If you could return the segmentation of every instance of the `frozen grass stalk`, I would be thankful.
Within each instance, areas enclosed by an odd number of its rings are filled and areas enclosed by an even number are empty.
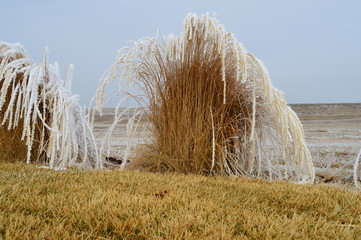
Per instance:
[[[355,186],[361,190],[361,186],[359,182],[360,180],[361,167],[360,164],[361,152],[361,148],[356,158],[354,166],[354,182]]]
[[[212,17],[189,15],[185,19],[183,32],[178,36],[142,39],[129,49],[120,51],[114,64],[108,69],[99,86],[97,94],[97,106],[101,108],[105,86],[111,81],[118,78],[123,81],[136,83],[142,90],[145,96],[142,103],[151,124],[149,142],[138,147],[129,168],[139,168],[157,171],[171,171],[189,173],[257,177],[270,179],[283,179],[298,182],[314,182],[314,169],[310,153],[306,145],[303,128],[297,116],[288,106],[280,91],[273,87],[266,70],[262,63],[244,49],[231,33],[226,32]]]

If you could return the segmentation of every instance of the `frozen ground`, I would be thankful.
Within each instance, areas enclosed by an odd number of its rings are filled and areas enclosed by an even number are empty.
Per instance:
[[[306,141],[313,157],[314,164],[316,168],[317,182],[351,182],[351,176],[354,161],[358,152],[361,147],[361,104],[295,104],[290,107],[297,113],[303,124],[306,136]],[[126,130],[126,119],[115,129],[113,138],[110,142],[114,150],[108,154],[117,157],[123,153],[129,139]],[[103,139],[105,131],[108,129],[114,118],[114,109],[104,109],[102,117],[97,116],[95,119],[95,133],[99,143]],[[134,145],[138,141],[142,143],[146,133],[146,126],[143,125],[143,129],[138,129],[133,141]]]
[[[305,132],[307,144],[311,152],[316,170],[317,180],[322,182],[348,180],[352,171],[354,161],[361,146],[361,104],[297,104],[290,107],[297,113],[303,124]]]

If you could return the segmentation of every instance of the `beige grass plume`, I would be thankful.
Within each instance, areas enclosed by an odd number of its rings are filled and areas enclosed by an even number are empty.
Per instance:
[[[73,96],[70,91],[70,84],[72,67],[69,68],[67,79],[64,81],[59,78],[57,65],[48,65],[46,61],[46,50],[40,64],[33,63],[21,46],[0,41],[0,161],[14,160],[19,161],[48,163],[50,167],[66,167],[70,166],[93,167],[102,167],[101,161],[99,161],[96,147],[91,128],[90,123],[87,119],[83,109],[77,104],[77,96]]]
[[[303,128],[297,116],[288,106],[280,91],[273,87],[266,70],[262,63],[252,55],[237,41],[232,33],[226,32],[216,20],[208,16],[189,15],[185,19],[183,32],[178,36],[146,38],[136,42],[132,48],[120,50],[115,63],[108,69],[100,83],[97,94],[97,106],[101,109],[105,86],[115,78],[140,86],[145,96],[142,103],[151,123],[149,139],[148,143],[139,147],[135,154],[134,159],[128,167],[133,168],[145,168],[157,171],[175,171],[185,173],[195,173],[254,177],[271,179],[283,179],[298,182],[314,182],[314,169],[310,153],[306,145]]]

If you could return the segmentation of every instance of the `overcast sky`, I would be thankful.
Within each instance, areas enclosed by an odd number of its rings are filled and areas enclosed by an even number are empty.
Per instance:
[[[0,40],[21,43],[35,62],[40,62],[42,51],[45,46],[49,48],[49,62],[58,61],[64,73],[68,64],[74,64],[73,93],[79,94],[81,104],[88,104],[96,89],[100,77],[107,67],[113,63],[117,50],[126,46],[131,46],[131,42],[147,36],[155,36],[158,29],[165,35],[172,34],[178,35],[182,31],[183,19],[190,12],[200,15],[208,12],[214,14],[227,31],[232,32],[248,51],[263,61],[275,86],[284,92],[286,98],[289,103],[326,103],[361,102],[361,0],[211,0],[45,0],[0,0]]]

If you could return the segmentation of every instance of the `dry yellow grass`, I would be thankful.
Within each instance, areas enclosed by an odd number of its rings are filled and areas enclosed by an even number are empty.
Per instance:
[[[361,234],[361,194],[327,186],[298,185],[282,182],[271,183],[266,181],[226,177],[207,177],[203,176],[122,171],[100,171],[82,172],[78,170],[66,171],[57,171],[37,168],[33,165],[5,163],[0,165],[0,239],[175,239],[357,239]]]

